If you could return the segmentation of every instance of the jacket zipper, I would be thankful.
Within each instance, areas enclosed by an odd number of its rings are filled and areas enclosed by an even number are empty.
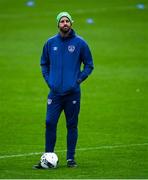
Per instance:
[[[62,49],[61,53],[62,51],[61,60],[61,91],[63,91],[63,79],[64,75],[63,77],[63,70],[64,72],[63,67],[64,62],[63,64],[64,59],[63,61],[64,48],[64,43],[62,41]]]

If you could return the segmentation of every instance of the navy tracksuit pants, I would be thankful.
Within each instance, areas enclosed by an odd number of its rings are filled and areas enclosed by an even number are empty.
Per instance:
[[[46,119],[46,132],[45,137],[46,143],[45,152],[54,152],[55,142],[56,144],[56,131],[57,125],[61,112],[64,111],[65,116],[66,120],[67,132],[67,159],[74,159],[75,151],[78,135],[78,127],[77,129],[78,123],[78,116],[80,108],[80,92],[77,92],[62,96],[54,94],[55,93],[50,92],[48,96],[47,110]]]

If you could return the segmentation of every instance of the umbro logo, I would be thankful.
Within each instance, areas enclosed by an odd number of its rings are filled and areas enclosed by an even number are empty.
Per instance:
[[[52,102],[52,99],[48,99],[47,103],[48,103],[49,106]]]
[[[75,104],[78,102],[75,100],[73,100],[72,103]]]
[[[55,45],[53,48],[54,51],[57,51],[58,49],[57,45],[56,47]]]

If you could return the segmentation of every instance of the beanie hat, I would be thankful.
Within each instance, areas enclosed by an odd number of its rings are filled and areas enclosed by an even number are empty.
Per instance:
[[[72,19],[71,15],[67,12],[62,12],[58,14],[56,18],[57,22],[57,26],[58,25],[60,20],[62,17],[66,17],[70,20],[71,24],[74,22]]]

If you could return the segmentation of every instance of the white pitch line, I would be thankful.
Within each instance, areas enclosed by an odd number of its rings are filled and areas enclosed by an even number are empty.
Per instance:
[[[140,144],[131,144],[123,145],[125,144],[117,145],[112,145],[100,146],[96,147],[80,148],[76,149],[76,151],[86,151],[93,150],[108,149],[123,148],[131,147],[142,146],[148,146],[148,143],[140,143],[142,144],[138,143]],[[22,157],[27,156],[38,155],[44,153],[42,152],[35,152],[33,153],[28,153],[20,154],[10,155],[6,155],[0,156],[0,159],[9,158]],[[55,152],[66,152],[66,150],[58,150]]]
[[[28,153],[20,154],[10,155],[6,155],[0,156],[0,159],[9,158],[18,157],[29,156],[41,154],[41,152],[36,152],[32,153]]]

